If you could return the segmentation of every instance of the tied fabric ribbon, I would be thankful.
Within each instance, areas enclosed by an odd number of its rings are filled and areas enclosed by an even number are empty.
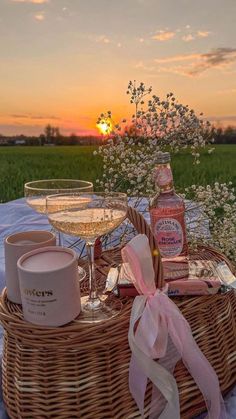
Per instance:
[[[140,295],[135,298],[131,313],[129,332],[128,336],[130,348],[132,352],[129,370],[129,388],[143,417],[147,417],[147,410],[150,418],[171,419],[180,419],[180,413],[178,387],[173,372],[177,361],[182,358],[183,362],[198,386],[204,398],[208,412],[208,419],[227,419],[227,416],[216,373],[196,343],[192,335],[190,326],[174,302],[166,295],[167,287],[161,291],[156,289],[151,254],[148,240],[145,235],[138,235],[127,244],[122,250],[122,258],[125,263],[129,263],[132,274],[132,280]],[[144,404],[148,378],[153,384],[151,403],[145,408]]]

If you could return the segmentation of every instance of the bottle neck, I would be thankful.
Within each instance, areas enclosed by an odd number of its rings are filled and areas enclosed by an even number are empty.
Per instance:
[[[155,176],[155,180],[156,186],[160,189],[161,193],[169,193],[174,191],[173,177],[171,168],[170,163],[161,163],[156,166]]]

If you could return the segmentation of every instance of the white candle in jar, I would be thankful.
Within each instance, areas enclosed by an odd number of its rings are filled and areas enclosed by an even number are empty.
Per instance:
[[[80,302],[80,289],[78,277],[77,254],[71,249],[54,246],[40,249],[30,252],[22,256],[17,262],[19,276],[20,288],[24,318],[30,322],[41,325],[50,326],[61,326],[73,320],[79,315],[81,307]]]

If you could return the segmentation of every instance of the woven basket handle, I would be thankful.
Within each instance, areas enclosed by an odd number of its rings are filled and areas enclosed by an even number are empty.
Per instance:
[[[145,234],[148,238],[152,255],[154,271],[155,273],[155,280],[156,286],[160,289],[164,288],[165,283],[164,279],[162,263],[160,254],[157,243],[149,225],[148,225],[143,216],[132,207],[128,207],[127,217],[133,225],[137,231],[137,232],[141,234]]]

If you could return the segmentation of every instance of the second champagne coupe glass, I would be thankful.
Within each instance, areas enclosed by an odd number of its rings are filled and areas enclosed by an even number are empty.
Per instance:
[[[24,192],[27,204],[33,209],[37,212],[41,214],[46,214],[46,198],[48,195],[60,193],[83,192],[89,192],[93,191],[93,183],[88,181],[72,179],[48,179],[42,180],[33,181],[25,183],[24,188]],[[86,272],[82,267],[78,266],[78,271],[80,282],[86,277]],[[61,243],[61,237],[59,232],[59,246]]]
[[[79,321],[91,323],[100,322],[112,318],[120,312],[120,303],[118,299],[110,299],[102,301],[99,296],[97,291],[94,264],[94,245],[97,237],[101,236],[110,232],[121,224],[127,216],[127,195],[122,193],[95,193],[62,194],[47,196],[47,210],[49,221],[54,228],[64,233],[80,237],[85,240],[86,244],[89,267],[89,295],[81,298],[82,311],[78,319]]]
[[[54,194],[78,192],[89,192],[93,191],[93,183],[88,181],[71,179],[48,179],[42,180],[33,181],[25,183],[24,188],[24,192],[27,204],[37,212],[39,213],[46,214],[46,196]]]

